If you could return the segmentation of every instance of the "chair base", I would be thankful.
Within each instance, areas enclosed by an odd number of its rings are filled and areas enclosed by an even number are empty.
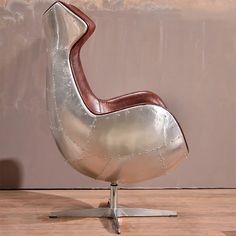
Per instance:
[[[90,209],[74,210],[63,211],[53,212],[49,214],[49,218],[68,217],[90,218],[109,218],[113,219],[113,226],[117,234],[120,234],[121,232],[119,223],[118,218],[125,217],[164,217],[177,216],[177,213],[175,211],[161,210],[150,209],[142,208],[123,208],[117,207],[117,185],[115,184],[111,184],[111,194],[110,201],[109,203],[110,207],[104,208],[94,208]]]

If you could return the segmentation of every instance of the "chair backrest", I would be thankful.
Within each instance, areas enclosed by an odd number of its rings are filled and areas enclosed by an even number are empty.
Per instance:
[[[73,76],[82,99],[87,108],[94,114],[102,114],[117,111],[129,107],[146,104],[153,104],[165,107],[165,104],[159,96],[149,91],[142,91],[134,92],[111,99],[100,99],[93,93],[85,76],[80,58],[80,50],[83,45],[95,30],[95,25],[93,21],[76,7],[61,2],[57,2],[51,6],[48,16],[51,18],[49,25],[45,28],[50,29],[49,36],[49,40],[53,43],[60,43],[60,47],[63,49],[70,47],[69,59]],[[53,48],[58,47],[58,45],[52,45],[49,47]],[[65,11],[65,15],[61,13]],[[75,35],[77,31],[77,38]],[[53,13],[55,17],[52,17]]]
[[[43,20],[47,43],[48,52],[47,71],[47,103],[51,126],[54,136],[59,148],[65,156],[70,156],[73,152],[70,145],[74,143],[74,151],[78,157],[83,148],[86,144],[91,130],[91,126],[94,122],[95,117],[87,108],[77,88],[76,82],[74,78],[70,63],[70,53],[71,49],[76,42],[86,34],[88,27],[86,23],[79,17],[69,10],[65,5],[60,2],[56,2],[44,13]],[[80,144],[78,147],[77,143],[79,139]]]

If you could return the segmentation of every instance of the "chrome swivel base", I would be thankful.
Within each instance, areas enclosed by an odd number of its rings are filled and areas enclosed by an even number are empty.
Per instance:
[[[109,218],[113,219],[113,226],[117,234],[120,234],[121,232],[119,223],[118,218],[123,217],[160,217],[177,216],[177,213],[173,211],[163,210],[148,209],[142,208],[121,208],[117,207],[118,196],[117,195],[117,184],[111,184],[110,194],[110,198],[109,207],[105,208],[98,208],[88,209],[76,210],[64,211],[54,212],[50,213],[49,217],[51,218],[66,217],[95,218]]]

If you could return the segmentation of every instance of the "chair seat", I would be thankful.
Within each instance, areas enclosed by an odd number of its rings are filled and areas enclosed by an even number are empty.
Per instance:
[[[160,97],[154,93],[149,91],[137,91],[139,92],[134,92],[120,96],[116,97],[106,100],[100,100],[100,109],[102,113],[108,113],[136,106],[141,105],[148,105],[146,104],[153,105],[157,105],[166,108],[165,104],[164,103]]]

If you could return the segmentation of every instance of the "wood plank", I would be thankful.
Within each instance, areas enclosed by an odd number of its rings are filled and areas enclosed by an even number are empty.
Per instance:
[[[211,189],[207,190],[119,190],[119,202],[121,206],[154,208],[159,209],[174,210],[178,212],[178,217],[160,218],[126,218],[120,219],[122,235],[127,235],[144,236],[148,235],[193,236],[236,236],[236,189]],[[106,204],[109,191],[105,190],[29,190],[7,191],[0,191],[0,235],[9,236],[14,235],[68,235],[72,236],[95,235],[109,235],[114,234],[112,227],[111,219],[77,219],[73,218],[53,219],[48,219],[48,213],[51,211],[97,207]]]

